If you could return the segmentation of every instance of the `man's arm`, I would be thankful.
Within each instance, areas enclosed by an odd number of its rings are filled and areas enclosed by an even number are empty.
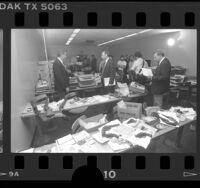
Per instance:
[[[53,68],[55,80],[57,80],[63,87],[64,90],[66,85],[65,79],[64,79],[59,67],[56,63],[55,65],[54,63]]]
[[[171,70],[171,66],[169,62],[168,61],[160,65],[160,69],[161,73],[160,75],[156,75],[152,77],[152,80],[158,81],[167,80],[169,79]]]

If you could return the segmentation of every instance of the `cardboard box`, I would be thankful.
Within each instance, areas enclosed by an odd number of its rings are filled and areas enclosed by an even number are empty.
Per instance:
[[[122,107],[124,108],[122,108],[118,106],[117,112],[118,110],[118,116],[121,121],[127,120],[127,119],[131,118],[131,117],[140,119],[142,114],[142,105],[141,103],[125,102],[124,103],[126,104],[126,108]]]
[[[103,117],[107,117],[103,115],[105,114],[101,114],[88,118],[84,119],[80,119],[79,122],[80,126],[88,132],[92,132],[98,130],[98,128],[102,126],[106,123],[108,122],[106,118],[105,119],[105,121],[104,122],[100,122],[100,119],[104,118]],[[90,123],[95,123],[93,124]]]

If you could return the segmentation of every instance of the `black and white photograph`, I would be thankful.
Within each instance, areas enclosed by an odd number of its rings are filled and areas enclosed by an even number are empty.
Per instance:
[[[0,153],[4,152],[3,151],[3,31],[4,30],[0,29]]]
[[[11,29],[11,153],[18,153],[196,153],[196,134],[197,58],[197,31],[193,29],[84,29],[77,28],[73,29]],[[2,31],[0,31],[0,101],[3,101],[2,86]],[[0,145],[2,142],[2,125],[0,121]],[[0,116],[2,112],[2,102],[0,102]]]

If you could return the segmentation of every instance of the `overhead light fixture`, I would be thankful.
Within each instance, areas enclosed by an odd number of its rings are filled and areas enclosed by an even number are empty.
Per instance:
[[[73,33],[76,33],[76,35],[79,31],[80,33],[80,29],[74,29]]]
[[[74,29],[72,33],[66,43],[66,45],[69,45],[70,43],[80,31],[80,29]]]
[[[168,46],[174,46],[175,42],[176,41],[172,38],[169,38],[167,42]]]
[[[120,40],[134,36],[139,34],[151,31],[153,29],[148,29],[135,33],[128,35],[115,39],[102,43],[97,45],[98,46],[100,46],[110,43]]]

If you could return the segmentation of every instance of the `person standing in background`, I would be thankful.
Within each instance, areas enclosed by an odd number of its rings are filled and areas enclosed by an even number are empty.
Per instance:
[[[92,55],[91,57],[91,61],[90,61],[92,69],[92,71],[94,74],[97,70],[97,60],[95,56],[96,55]]]
[[[113,61],[110,57],[109,59],[109,53],[108,51],[104,51],[101,53],[101,57],[104,63],[102,63],[100,70],[101,77],[104,78],[110,78],[109,81],[109,85],[112,85],[114,81],[115,77],[115,66]]]
[[[147,68],[148,66],[147,62],[143,59],[141,52],[137,51],[137,53],[136,51],[134,55],[135,59],[135,60],[131,68],[129,68],[137,74],[140,74],[141,69],[143,68]]]
[[[60,99],[64,98],[64,97],[69,91],[69,73],[66,69],[64,63],[65,60],[67,56],[67,52],[65,52],[63,53],[58,55],[56,59],[53,64],[53,68],[54,78],[55,91],[57,92],[59,100]]]
[[[163,106],[163,95],[168,93],[170,88],[170,79],[171,69],[171,65],[170,61],[166,58],[163,51],[161,50],[157,50],[153,55],[154,60],[157,64],[157,66],[154,74],[152,78],[151,91],[153,95],[154,101],[154,105],[162,108]]]

